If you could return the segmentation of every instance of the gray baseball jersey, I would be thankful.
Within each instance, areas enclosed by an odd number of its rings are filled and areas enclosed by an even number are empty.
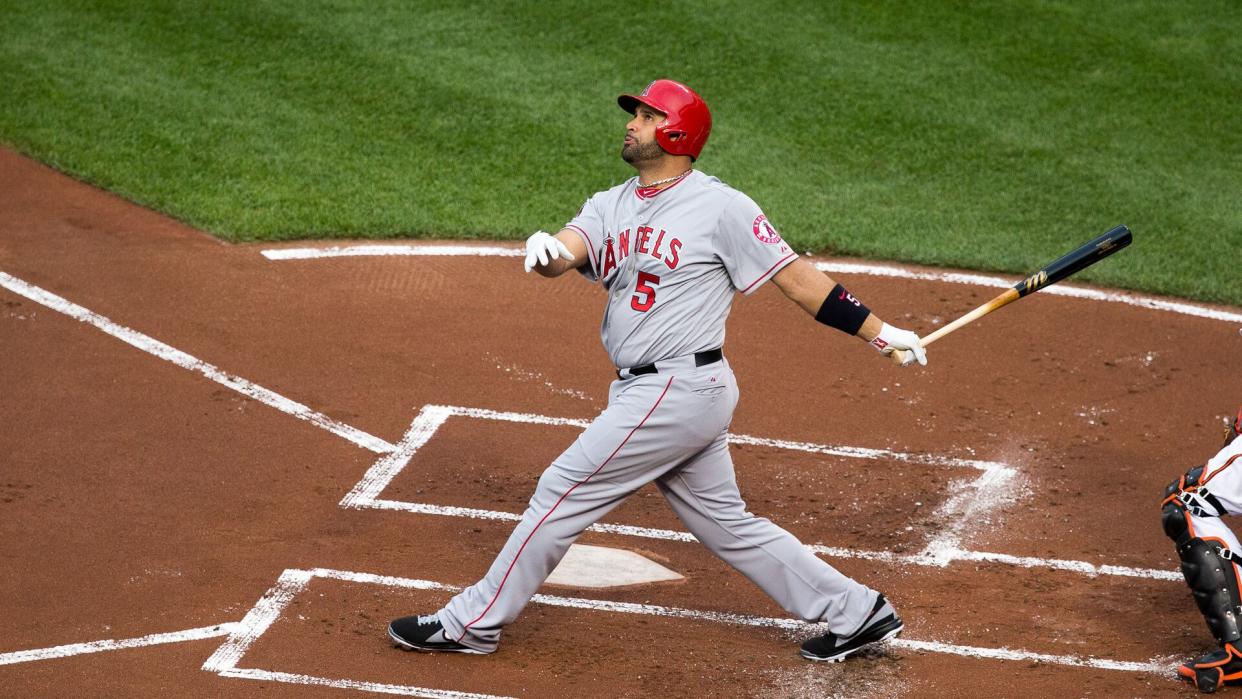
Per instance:
[[[618,369],[655,364],[654,373],[621,372],[610,388],[608,406],[544,472],[524,514],[483,579],[462,591],[436,614],[446,637],[482,653],[496,650],[503,627],[514,620],[578,535],[641,487],[653,482],[696,538],[800,619],[826,622],[833,631],[846,636],[859,630],[876,602],[878,594],[829,566],[782,528],[747,511],[737,487],[728,445],[728,429],[739,394],[729,363],[721,358],[701,364],[694,353],[722,347],[730,303],[736,292],[750,293],[796,258],[751,199],[710,176],[694,172],[660,192],[637,187],[637,178],[591,198],[569,225],[587,244],[589,260],[579,269],[590,279],[601,281],[609,293],[601,334],[608,352]]]
[[[610,294],[600,330],[604,346],[616,367],[626,368],[724,346],[725,324],[735,291],[750,294],[796,257],[752,199],[711,176],[694,171],[673,185],[655,192],[639,187],[637,177],[591,197],[567,227],[580,233],[588,250],[589,264],[579,268],[588,279],[601,281]]]

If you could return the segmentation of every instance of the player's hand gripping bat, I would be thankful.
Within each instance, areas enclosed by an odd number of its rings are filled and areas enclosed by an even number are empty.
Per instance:
[[[1121,225],[1048,264],[1001,294],[945,326],[921,338],[921,345],[926,346],[956,330],[1010,303],[1066,278],[1126,247],[1132,242],[1132,233],[1125,225]],[[904,363],[908,350],[895,350],[890,354],[894,362],[899,364]]]

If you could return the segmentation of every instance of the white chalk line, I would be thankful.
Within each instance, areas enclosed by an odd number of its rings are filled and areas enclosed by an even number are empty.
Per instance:
[[[984,487],[998,491],[1018,473],[1011,467],[997,462],[955,459],[933,455],[916,455],[886,450],[831,446],[737,435],[731,435],[730,440],[734,442],[855,458],[894,460],[973,468],[983,471],[977,479],[962,486],[937,512],[947,524],[928,544],[916,560],[943,567],[952,562],[964,528],[990,507],[999,503],[998,498],[982,496]],[[402,441],[402,449],[377,461],[363,478],[340,503],[342,507],[416,511],[433,514],[512,520],[518,515],[462,508],[428,507],[379,498],[380,494],[409,462],[418,448],[425,444],[450,416],[541,424],[587,426],[588,421],[463,407],[428,405],[416,416]],[[587,530],[675,540],[696,541],[689,533],[613,524],[595,524]],[[872,552],[860,552],[859,558]]]
[[[200,640],[225,636],[235,632],[240,627],[236,622],[174,632],[158,633],[136,638],[117,640],[111,639],[71,644],[39,649],[0,653],[0,665],[5,665],[61,658],[117,650]]]
[[[988,512],[997,508],[1012,498],[1015,490],[1007,487],[1012,482],[1017,480],[1017,471],[1011,467],[989,469],[964,487],[950,488],[950,496],[936,508],[935,514],[939,521],[947,524],[928,542],[919,556],[931,559],[934,563],[943,567],[956,560],[958,552],[962,551],[961,542],[969,527],[985,519]]]
[[[321,687],[333,689],[345,689],[392,695],[418,697],[428,699],[512,699],[501,695],[492,695],[400,685],[341,679],[331,679],[299,674],[253,669],[235,669],[217,673],[223,677],[295,684]]]
[[[259,637],[263,635],[281,615],[294,598],[305,589],[314,577],[348,580],[349,573],[324,569],[307,570],[287,569],[238,624],[234,626],[228,638],[204,664],[201,669],[226,677],[269,681],[437,699],[503,699],[492,695],[478,694],[412,686],[386,684],[343,679],[331,679],[307,675],[237,667],[241,659]],[[394,587],[457,591],[438,583],[381,576],[367,576],[357,581]]]
[[[821,625],[793,619],[760,617],[751,615],[689,609],[666,606],[535,594],[531,601],[546,605],[606,612],[613,612],[695,620],[726,624],[774,628],[790,631],[822,632]],[[1079,656],[1047,654],[1005,648],[992,648],[898,638],[891,641],[893,645],[913,650],[951,654],[980,658],[1019,661],[1038,661],[1064,665],[1160,674],[1169,674],[1175,669],[1177,663],[1162,660],[1143,662],[1123,661]],[[430,590],[440,590],[455,593],[460,591],[460,587],[437,582],[371,574],[320,568],[311,571],[314,576],[343,581]]]
[[[983,471],[979,478],[961,487],[939,510],[952,523],[920,553],[911,554],[811,545],[806,546],[816,554],[834,558],[871,560],[893,564],[943,567],[958,561],[999,564],[1027,568],[1046,568],[1094,577],[1099,575],[1181,581],[1181,572],[1110,565],[1099,566],[1083,561],[1037,558],[966,550],[959,546],[960,527],[980,515],[974,508],[981,490],[998,488],[1017,471],[1003,463],[853,448],[839,448],[800,442],[762,439],[743,435],[732,435],[738,442],[858,458],[878,458],[917,461],[945,466],[975,468]],[[496,521],[520,521],[521,513],[383,499],[380,495],[409,463],[414,455],[450,417],[455,416],[525,423],[585,427],[590,421],[456,406],[426,405],[414,418],[397,451],[378,460],[339,504],[349,509],[376,509]],[[696,538],[688,532],[610,523],[596,523],[586,531],[682,542],[696,542]]]
[[[228,676],[425,697],[452,699],[492,699],[490,695],[452,693],[424,688],[363,682],[236,668],[247,648],[267,630],[297,594],[304,590],[311,579],[320,578],[352,583],[457,593],[461,587],[433,581],[323,568],[309,570],[286,570],[273,588],[264,595],[256,606],[257,613],[248,614],[225,645],[229,645],[236,638],[226,662],[204,665],[204,669]],[[823,625],[796,620],[636,603],[535,594],[531,601],[537,604],[605,613],[618,613],[688,620],[707,623],[777,629],[787,632],[804,633],[808,636],[823,632]],[[1170,661],[1161,659],[1142,662],[1032,652],[1008,647],[992,648],[899,638],[889,641],[893,646],[911,651],[947,654],[980,659],[1042,663],[1169,676],[1176,666]]]
[[[330,418],[306,406],[242,378],[225,373],[217,367],[69,301],[64,298],[0,271],[0,286],[30,300],[92,326],[140,350],[201,375],[225,387],[326,430],[370,451],[388,455],[377,463],[341,504],[350,508],[366,502],[371,507],[486,519],[517,520],[518,514],[414,504],[375,499],[377,483],[380,491],[440,425],[427,425],[429,431],[423,436],[408,433],[400,445],[393,445],[380,438]],[[836,557],[943,566],[954,560],[1000,563],[1025,567],[1047,567],[1090,575],[1112,575],[1180,580],[1180,575],[1175,572],[1112,566],[1096,566],[1087,562],[1021,557],[956,549],[954,541],[943,542],[937,551],[911,556],[819,546],[809,547],[818,553]],[[842,447],[733,435],[735,442],[858,458],[886,459],[954,466],[966,466],[1003,475],[1007,466],[998,463],[852,447]],[[429,406],[449,411],[441,420],[451,415],[542,424],[585,427],[590,421],[448,406]],[[598,524],[593,531],[678,541],[695,541],[689,533],[616,524]],[[69,654],[96,652],[120,648],[101,641],[102,645],[76,644],[64,646]],[[177,642],[176,635],[156,634],[151,638],[174,639],[160,642]],[[36,651],[21,651],[3,656],[17,658]],[[369,489],[361,487],[372,476]],[[390,477],[382,477],[395,468]]]
[[[1006,647],[992,648],[947,644],[936,642],[898,638],[891,641],[894,646],[917,651],[935,652],[984,659],[1049,663],[1070,666],[1145,673],[1170,676],[1175,673],[1178,662],[1160,659],[1154,659],[1146,662],[1122,661],[1092,657],[1047,654],[1011,649]]]
[[[949,467],[965,467],[985,471],[1014,471],[1004,463],[982,460],[953,458],[934,454],[919,454],[861,447],[821,444],[765,438],[730,433],[729,443],[761,446],[852,458],[908,462]],[[424,407],[424,411],[432,410],[445,413],[445,417],[454,416],[524,423],[587,428],[592,420],[554,417],[532,414],[453,406],[441,406],[429,405]]]
[[[1096,289],[1059,284],[1041,289],[1039,293],[1115,303],[1120,303],[1145,308],[1234,323],[1242,323],[1242,314],[1185,302],[1181,302],[1142,296],[1119,291]],[[837,262],[818,262],[816,267],[825,272],[852,274],[862,274],[916,280],[934,281],[975,285],[997,288],[1010,288],[1018,281],[983,275],[962,273],[917,272],[899,267]]]
[[[89,325],[140,350],[196,373],[252,399],[324,429],[357,445],[378,453],[392,452],[396,447],[383,440],[331,418],[308,407],[240,377],[228,374],[215,366],[71,302],[57,295],[0,271],[0,285],[16,294]]]
[[[228,677],[273,681],[439,699],[496,699],[493,695],[478,694],[349,680],[340,680],[255,669],[238,669],[237,664],[254,642],[267,631],[293,599],[316,577],[341,581],[417,589],[457,592],[460,587],[432,581],[320,568],[311,570],[287,569],[241,621],[123,640],[105,640],[0,654],[0,665],[38,661],[108,651],[230,636],[203,665],[204,670]],[[541,604],[606,612],[637,614],[791,630],[816,629],[817,625],[790,619],[770,618],[642,604],[574,598],[537,594],[531,600]],[[1037,661],[1064,665],[1160,674],[1167,674],[1173,667],[1171,663],[1151,661],[1146,663],[1037,653],[1006,648],[990,648],[896,638],[894,645],[914,650],[1010,661]]]
[[[912,454],[888,450],[815,444],[732,434],[728,437],[731,443],[753,445],[846,457],[973,468],[983,471],[978,478],[957,488],[951,497],[937,509],[938,518],[947,523],[926,545],[922,552],[905,560],[943,567],[954,561],[962,550],[960,544],[966,528],[1003,501],[994,494],[1004,492],[1005,486],[1017,477],[1017,470],[1005,464],[992,461],[960,459],[931,454]],[[413,455],[451,415],[477,418],[542,424],[587,426],[589,421],[450,406],[426,406],[424,415],[417,416],[407,435],[417,433],[416,446],[400,459],[385,459],[383,467],[377,462],[375,478],[387,478],[383,483],[365,477],[355,491],[363,489],[373,502],[378,502],[378,495],[399,472]],[[696,541],[691,534],[673,531],[670,538],[667,531],[624,525],[602,524],[591,526],[588,530],[643,536],[655,535],[661,538]],[[845,557],[876,559],[877,552],[863,552]],[[365,496],[360,495],[342,506],[365,505]],[[404,509],[392,506],[397,501],[384,500],[381,509]]]
[[[314,575],[307,571],[290,569],[283,572],[275,586],[268,590],[237,625],[228,638],[205,662],[202,668],[207,671],[217,671],[231,669],[236,666],[239,659],[262,634],[271,626],[294,597],[305,588]]]
[[[346,257],[373,256],[479,256],[524,257],[524,250],[515,248],[486,246],[419,245],[367,244],[368,245],[336,246],[321,248],[286,248],[266,249],[260,252],[267,259],[276,261],[322,259]]]
[[[355,502],[363,502],[374,500],[382,490],[403,468],[417,450],[425,444],[450,415],[449,411],[438,406],[424,406],[393,452],[385,455],[375,462],[364,476],[340,502],[341,507],[353,507]]]
[[[831,558],[869,560],[898,565],[911,565],[942,568],[954,562],[990,563],[1025,568],[1044,568],[1080,574],[1089,577],[1107,576],[1179,581],[1183,579],[1181,572],[1112,565],[1096,565],[1082,561],[1015,556],[1007,554],[973,551],[950,547],[939,548],[931,553],[903,554],[890,551],[875,551],[810,544],[805,547],[818,555]],[[522,515],[518,513],[380,499],[368,501],[354,501],[349,507],[400,511],[430,515],[497,521],[518,522]],[[693,543],[698,541],[690,532],[610,523],[598,523],[588,527],[587,531],[669,541]]]
[[[525,255],[522,249],[503,247],[475,247],[427,244],[423,245],[378,244],[341,247],[313,248],[284,248],[263,250],[261,254],[269,260],[305,260],[360,256],[484,256],[519,257]],[[1139,307],[1234,323],[1242,323],[1242,314],[1185,302],[1173,301],[1118,291],[1093,289],[1076,286],[1056,285],[1041,289],[1040,293],[1131,305]],[[833,273],[878,276],[915,280],[954,283],[999,288],[1012,287],[1018,280],[1007,280],[999,277],[978,274],[946,272],[919,272],[896,266],[840,262],[814,262],[815,266],[822,271]]]

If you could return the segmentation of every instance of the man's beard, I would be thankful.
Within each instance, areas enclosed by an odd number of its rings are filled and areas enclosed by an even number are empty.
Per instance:
[[[664,152],[657,142],[640,143],[636,142],[631,144],[623,145],[621,156],[623,160],[632,165],[636,163],[658,159],[663,156]]]

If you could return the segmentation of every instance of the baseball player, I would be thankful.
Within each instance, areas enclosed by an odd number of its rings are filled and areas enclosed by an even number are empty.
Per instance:
[[[391,640],[402,649],[486,654],[496,651],[503,627],[515,619],[579,534],[640,488],[653,481],[687,528],[713,553],[741,572],[795,617],[825,624],[831,632],[803,643],[802,655],[811,660],[835,661],[900,632],[904,624],[883,595],[839,573],[778,526],[747,511],[737,487],[726,438],[739,393],[734,375],[723,353],[725,322],[735,293],[751,294],[769,279],[816,320],[864,340],[885,355],[896,349],[912,350],[906,361],[927,362],[917,334],[886,324],[844,288],[793,252],[754,201],[726,184],[692,168],[710,133],[711,117],[705,101],[685,85],[664,79],[652,82],[640,95],[620,95],[618,105],[634,116],[627,122],[621,156],[638,175],[587,200],[577,215],[554,236],[538,231],[526,241],[525,269],[551,278],[575,269],[608,292],[600,336],[616,369],[607,407],[543,473],[521,520],[483,579],[460,593],[434,614],[395,619],[387,629]]]
[[[1242,431],[1242,408],[1226,430],[1224,446],[1204,464],[1192,468],[1167,487],[1162,505],[1162,521],[1166,534],[1175,542],[1183,574],[1199,608],[1220,648],[1178,667],[1179,675],[1194,684],[1201,692],[1212,693],[1223,684],[1242,681],[1242,598],[1240,594],[1242,579],[1237,561],[1242,555],[1242,546],[1236,536],[1218,517],[1242,513],[1242,439],[1236,439]]]

